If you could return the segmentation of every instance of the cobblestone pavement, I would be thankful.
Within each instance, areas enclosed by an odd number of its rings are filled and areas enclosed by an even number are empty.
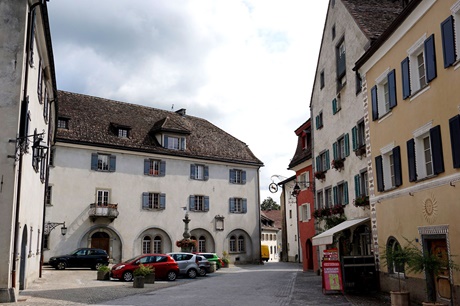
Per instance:
[[[168,287],[181,285],[194,280],[180,278],[173,282],[157,281],[153,284],[145,284],[145,288],[133,288],[132,283],[117,281],[96,281],[96,271],[81,269],[68,269],[60,272],[45,266],[41,278],[29,285],[27,289],[21,292],[16,303],[7,303],[3,305],[30,306],[40,305],[44,306],[67,305],[71,306],[82,305],[94,305],[132,295],[144,294]],[[289,305],[295,306],[300,305],[319,305],[328,304],[349,306],[356,305],[376,306],[381,305],[391,305],[388,295],[382,293],[366,295],[345,295],[339,294],[323,295],[321,288],[321,277],[309,272],[302,272],[300,265],[292,264],[299,266],[299,271],[290,284],[292,298]],[[228,272],[237,271],[246,268],[242,267],[231,267],[224,270]]]

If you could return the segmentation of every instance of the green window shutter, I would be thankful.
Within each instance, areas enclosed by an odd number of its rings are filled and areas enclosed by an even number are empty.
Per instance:
[[[326,157],[326,169],[323,170],[329,170],[331,165],[330,164],[329,150],[328,149],[325,153]]]
[[[360,175],[358,174],[354,176],[355,192],[355,198],[359,197],[361,195],[360,186]]]
[[[337,100],[335,97],[332,101],[332,106],[333,114],[336,114],[337,112]]]
[[[335,142],[333,144],[333,159],[336,160],[337,160],[338,156],[338,144],[339,143]]]
[[[356,126],[352,128],[352,147],[353,151],[357,150],[358,148],[358,131]]]
[[[348,182],[344,182],[344,188],[343,186],[344,194],[344,203],[341,204],[345,205],[349,204],[349,197],[348,186]]]
[[[337,186],[334,186],[333,189],[333,195],[334,203],[332,204],[336,205],[339,204],[338,195],[338,190]]]
[[[344,135],[345,152],[345,155],[347,158],[350,154],[349,138],[349,134],[348,133]]]

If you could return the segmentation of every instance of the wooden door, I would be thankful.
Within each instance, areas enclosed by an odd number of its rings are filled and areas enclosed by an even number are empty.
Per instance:
[[[435,285],[436,291],[439,297],[450,300],[452,297],[451,287],[450,280],[450,275],[449,266],[445,266],[439,275],[435,277]],[[442,259],[447,265],[448,261],[448,256],[447,243],[445,239],[436,239],[430,241],[430,252],[436,256]]]
[[[107,233],[103,232],[99,232],[94,234],[91,236],[91,248],[97,248],[105,250],[110,257],[110,251],[109,253],[110,247],[110,237]]]

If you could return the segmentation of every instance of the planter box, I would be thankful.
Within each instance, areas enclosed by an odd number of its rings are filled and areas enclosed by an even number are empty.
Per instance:
[[[133,280],[133,287],[136,288],[144,288],[145,278],[142,276],[135,276]]]
[[[110,272],[98,271],[97,272],[97,280],[110,280]]]
[[[391,297],[391,305],[394,306],[409,306],[410,304],[410,293],[405,291],[403,292],[395,292],[391,291],[390,293]]]
[[[151,273],[151,274],[145,276],[145,278],[144,282],[147,284],[151,284],[155,283],[155,273]]]

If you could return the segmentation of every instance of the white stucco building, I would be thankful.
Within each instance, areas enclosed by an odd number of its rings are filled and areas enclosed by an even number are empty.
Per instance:
[[[266,210],[261,212],[261,225],[262,223],[261,232],[262,230],[261,239],[261,245],[267,245],[269,250],[269,262],[276,262],[280,261],[280,253],[282,250],[282,217],[281,210]]]
[[[48,149],[53,140],[56,101],[55,92],[56,84],[54,70],[53,55],[50,34],[46,1],[2,1],[0,8],[0,34],[2,47],[0,51],[0,125],[0,203],[2,210],[0,217],[0,240],[2,247],[0,253],[0,302],[14,302],[17,298],[19,290],[27,288],[29,284],[38,278],[40,274],[41,240],[44,229],[43,219],[44,213],[44,197],[48,176]]]
[[[190,219],[189,230],[193,238],[199,241],[199,251],[214,252],[220,255],[225,251],[229,253],[231,262],[251,263],[260,261],[260,230],[259,169],[262,165],[245,144],[203,119],[187,115],[184,109],[173,112],[83,95],[59,91],[61,102],[58,117],[57,140],[53,152],[46,220],[53,222],[65,222],[69,230],[64,237],[58,231],[51,232],[46,242],[45,263],[51,256],[70,251],[78,247],[99,247],[107,250],[114,263],[144,253],[163,253],[181,250],[176,245],[176,241],[180,240],[184,231],[184,209],[188,209]]]

